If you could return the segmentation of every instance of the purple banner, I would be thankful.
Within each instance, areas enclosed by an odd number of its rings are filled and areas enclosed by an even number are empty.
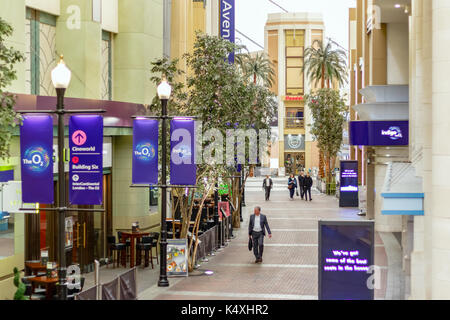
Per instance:
[[[409,143],[409,128],[408,121],[351,121],[349,125],[350,141],[350,145],[369,146],[407,146]]]
[[[172,185],[196,185],[196,166],[194,161],[195,139],[195,123],[193,119],[186,119],[175,119],[171,121],[171,128],[170,132],[171,140],[170,174],[170,181]]]
[[[95,115],[70,116],[69,127],[69,139],[70,155],[69,178],[69,196],[70,204],[81,205],[101,205],[103,197],[103,166],[102,162],[103,154],[103,117]]]
[[[158,146],[159,124],[158,120],[148,119],[135,119],[133,122],[133,139],[132,172],[132,184],[147,184],[154,185],[158,183]]]
[[[220,0],[220,36],[224,39],[231,41],[229,42],[235,43],[235,0]],[[234,63],[234,53],[231,53],[228,58],[230,64]]]
[[[53,121],[51,116],[25,116],[20,131],[21,165],[22,193],[22,201],[25,203],[32,203],[53,204],[54,200],[53,171]]]

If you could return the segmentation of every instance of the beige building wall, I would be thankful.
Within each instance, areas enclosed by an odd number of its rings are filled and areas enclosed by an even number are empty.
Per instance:
[[[286,101],[286,46],[286,30],[295,30],[300,34],[304,31],[304,48],[311,46],[315,40],[323,41],[324,30],[324,26],[321,14],[309,13],[278,13],[269,15],[265,28],[265,51],[274,64],[276,76],[274,85],[272,89],[275,94],[277,94],[279,106],[278,111],[278,140],[279,174],[284,172],[287,176],[290,172],[286,172],[285,163],[285,145],[284,136],[290,134],[305,134],[305,168],[318,167],[318,156],[317,143],[314,142],[307,125],[311,123],[311,113],[308,107],[304,105],[304,101]],[[305,126],[302,128],[285,128],[286,107],[299,107],[304,109],[304,116]],[[309,83],[303,76],[303,83],[304,95],[317,86]]]

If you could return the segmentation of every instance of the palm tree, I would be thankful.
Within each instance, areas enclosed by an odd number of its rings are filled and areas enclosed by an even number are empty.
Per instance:
[[[330,41],[324,47],[320,41],[316,40],[311,47],[306,49],[304,55],[304,62],[303,71],[306,71],[306,75],[309,80],[317,84],[320,79],[321,83],[321,88],[325,88],[325,82],[327,83],[327,87],[330,88],[332,82],[336,80],[341,85],[347,82],[346,74],[347,76],[346,53],[340,49],[333,49]],[[318,43],[317,47],[313,46]]]
[[[251,80],[255,84],[260,83],[265,86],[270,87],[273,85],[275,74],[272,63],[267,57],[265,53],[258,53],[253,57],[248,53],[236,55],[236,62],[239,66],[245,78]]]
[[[347,67],[346,63],[347,57],[345,51],[338,49],[333,49],[330,40],[325,47],[320,41],[316,40],[311,47],[305,49],[304,56],[304,62],[303,71],[311,83],[317,84],[320,79],[321,83],[321,89],[325,88],[325,82],[327,83],[327,87],[330,88],[333,81],[337,81],[341,85],[347,82]],[[324,159],[323,152],[320,150],[319,157],[319,175],[323,177],[324,175]]]

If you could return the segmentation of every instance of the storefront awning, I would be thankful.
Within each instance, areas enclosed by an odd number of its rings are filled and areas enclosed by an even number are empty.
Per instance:
[[[422,178],[416,176],[414,167],[409,163],[392,162],[388,164],[384,185],[381,194],[383,198],[383,205],[381,213],[384,215],[424,215],[424,193],[422,187]]]

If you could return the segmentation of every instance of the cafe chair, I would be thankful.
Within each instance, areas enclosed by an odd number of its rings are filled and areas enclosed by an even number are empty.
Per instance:
[[[152,251],[153,243],[153,237],[151,236],[143,236],[141,242],[140,242],[136,244],[137,255],[136,260],[136,265],[140,265],[141,263],[142,255],[142,251],[146,252],[145,253],[144,268],[148,267],[149,265],[149,261],[151,261],[152,269],[154,268],[153,261]]]
[[[152,236],[152,247],[156,248],[156,259],[158,264],[159,264],[158,251],[158,242],[160,234],[157,232],[151,232],[150,235],[151,238]],[[153,261],[153,256],[152,259]]]
[[[117,267],[119,267],[120,259],[120,257],[123,251],[126,251],[126,244],[122,243],[116,243],[116,239],[115,236],[107,236],[107,241],[109,249],[109,256],[112,257],[113,265],[114,268],[114,261],[118,262],[117,263]],[[114,259],[114,252],[116,252],[116,259]],[[108,266],[109,262],[107,265]]]
[[[125,243],[126,247],[126,261],[129,261],[130,253],[130,248],[131,242],[130,244],[130,239],[126,239]],[[119,243],[123,243],[122,240],[122,232],[120,231],[117,232],[118,236],[118,239]]]

